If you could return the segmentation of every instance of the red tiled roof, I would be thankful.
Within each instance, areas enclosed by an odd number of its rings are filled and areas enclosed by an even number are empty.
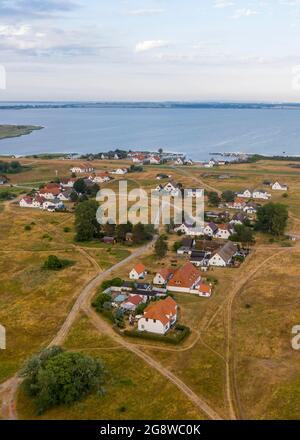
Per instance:
[[[172,297],[168,297],[164,299],[149,305],[144,311],[144,316],[145,318],[158,320],[162,322],[164,326],[165,325],[169,322],[171,317],[175,315],[176,315],[177,305],[173,298]]]
[[[176,271],[174,269],[170,268],[164,268],[159,271],[156,273],[160,274],[163,279],[167,280],[171,274],[172,274]]]
[[[131,303],[135,305],[139,305],[143,300],[143,298],[139,295],[133,295],[135,296],[130,296],[129,298],[124,301],[124,303]]]
[[[191,288],[195,283],[200,276],[199,272],[192,263],[189,262],[176,271],[173,277],[168,283],[168,285],[175,287],[182,287]]]
[[[133,269],[135,269],[135,270],[138,274],[142,274],[145,270],[145,266],[141,263],[137,263],[134,267]]]
[[[202,283],[201,283],[198,289],[200,293],[201,292],[206,293],[211,293],[211,287],[209,285]]]

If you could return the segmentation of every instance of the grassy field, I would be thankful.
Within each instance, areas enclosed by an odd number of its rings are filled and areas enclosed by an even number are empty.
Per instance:
[[[236,385],[238,392],[241,415],[245,418],[258,419],[300,419],[300,396],[299,392],[300,374],[300,362],[299,353],[291,348],[291,331],[293,326],[299,324],[299,296],[298,287],[300,280],[300,249],[294,249],[289,253],[279,259],[274,258],[269,266],[268,271],[257,274],[240,294],[234,306],[233,324],[234,328],[235,370]]]
[[[85,347],[84,352],[102,361],[106,371],[104,396],[91,395],[82,401],[75,404],[70,407],[63,407],[50,410],[41,417],[35,417],[34,412],[34,406],[30,400],[20,391],[18,403],[18,411],[23,419],[91,419],[105,420],[114,419],[118,420],[135,419],[150,419],[155,420],[163,418],[170,419],[205,419],[205,415],[199,412],[178,390],[157,372],[151,369],[133,354],[123,349],[108,337],[101,336],[91,325],[83,315],[74,327],[65,344],[66,348],[77,351]]]
[[[291,327],[297,323],[299,303],[297,287],[299,283],[300,255],[297,247],[291,247],[283,256],[272,259],[259,271],[265,260],[276,253],[285,243],[277,242],[271,244],[267,235],[258,234],[256,248],[239,269],[213,269],[201,275],[214,279],[215,288],[211,299],[204,299],[182,294],[175,295],[180,307],[180,322],[191,327],[192,335],[180,346],[168,351],[165,345],[137,339],[135,344],[172,371],[225,418],[229,416],[225,372],[227,332],[226,309],[227,301],[236,284],[257,267],[257,273],[243,287],[233,302],[232,341],[237,402],[241,418],[299,418],[300,410],[299,392],[300,378],[299,355],[290,348]],[[8,328],[8,350],[0,353],[0,383],[16,372],[25,358],[47,344],[56,332],[86,280],[100,270],[104,270],[129,255],[133,248],[119,245],[113,246],[97,242],[74,244],[73,215],[52,213],[23,209],[13,205],[0,204],[0,322]],[[178,418],[201,419],[205,418],[178,390],[155,371],[107,337],[96,332],[85,316],[81,316],[72,330],[65,344],[68,349],[84,351],[104,361],[107,371],[106,395],[100,397],[93,395],[69,408],[59,408],[49,411],[43,418],[81,419]],[[143,172],[128,176],[130,189],[142,187],[148,191],[157,185],[156,174],[161,172],[172,175],[173,179],[188,187],[201,187],[201,182],[220,191],[231,189],[236,191],[248,188],[269,188],[263,185],[264,180],[278,180],[289,185],[288,198],[282,198],[282,192],[271,191],[273,201],[287,204],[290,214],[289,231],[300,235],[300,170],[291,168],[289,162],[263,161],[253,164],[232,165],[213,170],[196,167],[145,166]],[[20,160],[32,168],[25,173],[10,176],[13,183],[33,185],[69,174],[69,169],[76,161],[54,159],[50,160],[29,158]],[[158,260],[151,252],[140,259],[149,271],[145,281],[151,281],[156,271],[163,267],[183,265],[186,259],[178,256],[172,251],[172,244],[180,238],[175,234],[168,237],[169,251],[165,258]],[[46,273],[40,267],[49,253],[74,260],[75,264],[59,273]],[[35,418],[33,405],[20,391],[18,409],[23,418]],[[129,166],[129,161],[94,161],[97,171],[110,170],[118,166]],[[126,279],[134,261],[111,274]],[[117,189],[119,178],[106,186]],[[225,173],[231,176],[223,181],[217,177]]]

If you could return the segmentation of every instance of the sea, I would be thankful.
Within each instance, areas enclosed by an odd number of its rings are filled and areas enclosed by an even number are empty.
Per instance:
[[[21,156],[44,153],[97,153],[118,149],[144,150],[157,151],[160,147],[165,151],[181,153],[196,161],[208,160],[212,153],[238,152],[254,154],[277,155],[286,154],[292,156],[300,155],[300,105],[276,104],[172,103],[40,103],[35,102],[17,103],[0,103],[0,124],[37,125],[43,126],[43,129],[22,137],[0,140],[0,154]]]

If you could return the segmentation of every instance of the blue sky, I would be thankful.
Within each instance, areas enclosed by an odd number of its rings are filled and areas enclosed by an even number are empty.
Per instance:
[[[97,0],[0,0],[0,64],[5,66],[7,74],[7,90],[0,90],[0,100],[218,100],[233,100],[300,101],[300,87],[296,87],[300,70],[300,0]]]

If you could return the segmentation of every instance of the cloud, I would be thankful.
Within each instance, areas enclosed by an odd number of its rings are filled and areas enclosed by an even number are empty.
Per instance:
[[[12,17],[19,16],[23,17],[26,16],[47,17],[53,13],[64,12],[69,12],[76,9],[80,6],[72,0],[0,0],[0,16]]]
[[[137,10],[132,10],[128,11],[125,13],[126,15],[137,16],[150,16],[162,14],[162,13],[166,11],[163,9],[135,9]]]
[[[105,50],[112,49],[120,49],[120,47],[107,44],[101,37],[96,30],[85,29],[79,30],[67,30],[54,27],[45,28],[45,26],[39,25],[35,22],[31,25],[25,24],[9,25],[11,24],[0,25],[0,50],[7,55],[12,54],[15,58],[16,54],[20,58],[22,55],[27,56],[55,57],[70,56],[80,56],[84,57],[97,56]]]
[[[136,52],[143,52],[148,51],[154,49],[161,48],[169,46],[169,42],[168,41],[160,40],[145,40],[147,41],[140,42],[136,44],[135,49]]]
[[[229,0],[215,0],[214,3],[214,8],[224,8],[232,6],[234,6],[234,2],[233,2]]]
[[[257,15],[258,13],[258,11],[248,8],[243,8],[235,11],[234,16],[233,14],[232,18],[237,19],[244,17],[248,17]]]

